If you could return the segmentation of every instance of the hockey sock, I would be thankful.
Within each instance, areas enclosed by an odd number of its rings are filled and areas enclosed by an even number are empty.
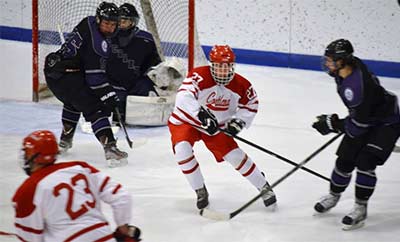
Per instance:
[[[266,181],[264,177],[259,170],[256,165],[252,160],[252,159],[247,156],[241,149],[237,148],[236,148],[224,156],[224,160],[228,161],[236,170],[252,184],[259,190],[265,185]]]
[[[174,148],[175,152],[175,160],[179,166],[193,190],[196,190],[204,186],[204,179],[201,172],[199,164],[196,159],[193,153],[192,148],[189,142],[184,141],[176,144]]]

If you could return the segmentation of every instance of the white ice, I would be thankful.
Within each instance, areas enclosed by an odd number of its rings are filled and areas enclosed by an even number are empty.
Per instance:
[[[355,231],[341,231],[341,219],[352,208],[354,201],[354,179],[338,205],[324,216],[314,216],[313,205],[320,197],[328,192],[329,183],[300,169],[275,188],[278,200],[278,211],[267,211],[260,200],[229,221],[216,222],[200,216],[195,206],[195,196],[173,158],[168,130],[166,126],[149,128],[128,128],[129,134],[134,141],[147,142],[132,150],[128,148],[122,131],[118,133],[120,148],[129,152],[129,163],[127,167],[110,169],[106,167],[102,148],[93,135],[84,134],[78,130],[71,150],[59,160],[84,160],[99,168],[121,183],[131,192],[134,202],[132,222],[143,230],[143,242],[172,242],[237,241],[244,242],[269,241],[290,242],[294,241],[305,242],[337,241],[342,242],[389,242],[400,241],[400,195],[399,191],[400,153],[393,153],[384,166],[377,169],[378,184],[369,204],[368,217],[365,227]],[[299,163],[333,136],[320,135],[310,127],[317,114],[338,112],[341,116],[346,115],[346,110],[336,92],[334,81],[327,75],[321,72],[243,65],[237,65],[237,71],[253,82],[260,99],[259,112],[252,126],[239,135],[244,138],[295,162]],[[39,129],[49,129],[60,135],[61,105],[44,102],[37,103],[0,100],[0,109],[0,231],[14,232],[11,198],[15,190],[27,177],[18,165],[18,155],[22,138],[30,132]],[[211,208],[226,213],[232,212],[258,194],[249,182],[238,174],[228,163],[217,164],[203,144],[199,143],[194,148],[210,194]],[[266,174],[268,180],[272,183],[287,173],[293,166],[243,143],[237,142]],[[334,165],[335,152],[338,140],[305,165],[328,178]],[[381,81],[385,87],[400,96],[400,79],[380,77]],[[103,205],[105,214],[112,222],[112,215],[109,206]],[[15,241],[14,237],[0,236],[0,241]]]

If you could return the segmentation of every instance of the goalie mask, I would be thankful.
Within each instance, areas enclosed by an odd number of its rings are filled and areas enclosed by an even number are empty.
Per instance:
[[[228,45],[215,45],[212,49],[209,54],[210,66],[211,74],[216,83],[223,85],[227,85],[233,78],[235,73],[234,71],[235,65],[235,55],[232,50]]]
[[[47,130],[40,130],[32,133],[27,136],[23,139],[22,149],[21,166],[28,175],[30,176],[32,167],[34,163],[38,164],[47,165],[53,164],[55,162],[58,152],[58,145],[55,137],[53,133]]]
[[[139,20],[139,15],[136,9],[133,5],[128,3],[125,3],[120,6],[119,15],[119,24],[118,29],[119,27],[118,38],[119,44],[122,48],[123,47],[127,46],[139,30],[138,26]]]

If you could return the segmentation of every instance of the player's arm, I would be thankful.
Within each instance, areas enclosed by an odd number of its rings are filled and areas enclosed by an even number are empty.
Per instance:
[[[100,198],[104,202],[110,205],[113,211],[114,219],[117,226],[122,226],[130,223],[131,219],[132,206],[131,197],[129,193],[124,189],[122,185],[116,182],[110,177],[94,168],[92,168],[92,172],[90,178],[95,185]]]
[[[44,225],[44,219],[42,215],[41,208],[40,204],[35,205],[33,202],[35,188],[26,183],[24,183],[17,191],[14,196],[13,200],[15,211],[15,231],[20,240],[25,241],[43,241]]]
[[[240,100],[239,101],[237,113],[236,112],[235,118],[242,120],[245,124],[246,129],[250,126],[254,119],[258,111],[258,107],[259,103],[257,94],[253,87],[250,85],[241,96]]]
[[[201,126],[201,123],[198,117],[198,114],[201,108],[200,102],[199,104],[198,99],[199,90],[198,83],[201,77],[197,73],[193,73],[193,75],[190,74],[190,76],[184,79],[181,85],[178,89],[176,97],[175,108],[179,114],[181,119],[186,122],[190,123],[192,125],[197,126]]]

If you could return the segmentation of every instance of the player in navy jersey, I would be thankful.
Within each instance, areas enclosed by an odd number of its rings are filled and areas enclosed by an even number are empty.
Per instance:
[[[108,38],[115,34],[119,17],[119,8],[113,3],[102,2],[98,7],[96,11],[96,16],[88,16],[81,21],[68,36],[66,41],[58,51],[50,54],[46,57],[45,70],[46,81],[50,89],[59,100],[64,104],[62,115],[63,130],[59,145],[62,153],[72,147],[72,141],[81,112],[86,120],[90,121],[94,134],[104,147],[106,159],[110,167],[126,164],[127,153],[119,150],[116,146],[116,141],[112,132],[110,123],[108,117],[113,110],[118,106],[119,99],[106,74],[106,62],[110,53],[110,44]]]
[[[330,193],[322,198],[314,207],[317,212],[324,213],[336,205],[342,193],[349,185],[353,170],[356,169],[355,190],[355,204],[353,210],[342,219],[343,229],[348,230],[362,226],[367,216],[367,204],[375,188],[377,180],[375,169],[379,166],[383,165],[390,155],[400,134],[400,117],[397,97],[382,87],[377,77],[369,71],[366,65],[358,58],[353,55],[354,50],[350,41],[343,39],[338,39],[328,45],[324,53],[323,65],[330,76],[334,77],[337,87],[337,91],[348,111],[348,115],[341,120],[337,114],[323,115],[318,116],[316,122],[311,126],[324,135],[334,132],[344,132],[344,137],[336,153],[337,157],[336,164],[331,176]]]
[[[121,101],[119,107],[120,112],[124,121],[125,118],[126,101],[127,95],[146,96],[157,96],[153,81],[146,75],[151,66],[155,66],[161,62],[152,34],[138,28],[139,16],[135,7],[128,3],[124,3],[119,7],[120,11],[120,16],[119,29],[117,35],[112,38],[111,53],[110,57],[107,63],[107,72],[112,83]]]

